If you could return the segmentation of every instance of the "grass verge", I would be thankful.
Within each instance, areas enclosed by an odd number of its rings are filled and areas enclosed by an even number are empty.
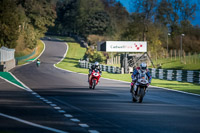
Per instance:
[[[200,55],[196,56],[198,55],[194,56],[189,56],[191,57],[186,56],[183,60],[183,62],[180,62],[182,61],[178,58],[166,58],[155,60],[153,60],[155,66],[157,66],[161,65],[161,68],[164,69],[169,69],[184,70],[200,70]]]
[[[44,45],[41,40],[38,40],[38,43],[36,49],[36,53],[32,56],[26,59],[22,60],[21,59],[18,63],[18,65],[22,65],[30,61],[32,61],[39,56],[42,51],[43,51],[44,47]]]
[[[25,88],[22,84],[15,79],[9,72],[0,72],[0,76],[5,79],[21,87]]]
[[[73,42],[69,42],[68,45],[69,47],[68,52],[64,60],[58,64],[56,64],[56,66],[61,68],[64,69],[80,73],[83,73],[88,74],[88,69],[81,68],[80,69],[78,65],[79,59],[83,58],[84,55],[86,50],[85,48],[80,47],[80,44]],[[182,82],[174,81],[170,81],[157,79],[153,79],[151,85],[159,87],[162,87],[176,90],[188,92],[198,94],[200,94],[200,85],[196,84]],[[131,74],[114,74],[106,72],[103,71],[102,77],[106,78],[119,80],[124,81],[131,82]],[[68,39],[65,38],[65,41],[68,42]],[[61,37],[60,39],[62,39]],[[127,89],[128,91],[128,88]]]

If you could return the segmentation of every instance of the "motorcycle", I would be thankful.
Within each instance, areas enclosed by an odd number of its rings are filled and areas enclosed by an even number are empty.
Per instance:
[[[41,66],[40,65],[40,61],[37,61],[36,64],[37,67]]]
[[[96,86],[99,82],[99,80],[101,76],[99,70],[95,69],[96,70],[93,70],[89,78],[89,88],[91,89],[95,89]]]
[[[137,102],[142,103],[144,96],[145,96],[148,85],[149,84],[147,76],[145,73],[143,73],[139,74],[139,75],[134,86],[133,85],[132,83],[131,86],[132,88],[130,89],[134,90],[132,92],[132,101],[135,102],[139,101]]]

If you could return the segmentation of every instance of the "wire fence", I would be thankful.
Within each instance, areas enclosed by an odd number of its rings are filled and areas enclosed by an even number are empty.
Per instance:
[[[4,62],[9,61],[13,59],[14,59],[14,57],[15,49],[10,49],[3,46],[0,48],[0,62]]]
[[[157,62],[157,60],[163,59],[161,60],[165,61],[179,61],[185,64],[200,64],[200,54],[196,52],[185,52],[183,49],[182,53],[180,50],[171,50],[167,52],[166,50],[162,50],[162,51],[159,52],[161,53],[154,53],[156,54],[149,52],[149,55],[150,53],[152,59]]]

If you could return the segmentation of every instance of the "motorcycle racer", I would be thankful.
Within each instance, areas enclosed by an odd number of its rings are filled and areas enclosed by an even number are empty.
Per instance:
[[[94,65],[93,64],[89,70],[88,78],[88,82],[89,82],[89,78],[93,70],[97,69],[99,72],[101,76],[102,73],[100,69],[99,62],[95,62]]]
[[[134,70],[132,75],[131,76],[132,80],[131,85],[130,93],[133,93],[134,84],[135,84],[138,78],[138,75],[141,73],[145,73],[147,75],[148,79],[149,82],[147,86],[149,86],[150,82],[151,84],[152,76],[150,74],[149,70],[147,68],[147,64],[143,62],[143,63],[140,64],[140,67],[138,67]]]
[[[39,67],[41,62],[40,61],[39,57],[36,62],[37,67]]]

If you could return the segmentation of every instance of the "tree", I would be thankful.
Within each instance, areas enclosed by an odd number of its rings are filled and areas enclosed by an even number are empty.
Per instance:
[[[155,10],[157,6],[157,0],[133,0],[132,2],[133,4],[134,9],[135,7],[135,12],[139,14],[138,15],[141,20],[140,20],[143,25],[143,30],[142,28],[143,34],[143,40],[146,41],[146,34],[149,30],[148,31],[148,26],[152,21],[153,17],[155,14]]]
[[[186,21],[193,17],[194,13],[196,10],[196,4],[192,4],[188,1],[178,0],[162,0],[159,5],[157,11],[157,15],[156,17],[158,21],[166,26],[169,26],[173,38],[176,34],[180,34],[179,31],[179,25],[181,21]]]
[[[108,30],[107,35],[111,36],[113,40],[119,40],[120,38],[120,36],[123,31],[127,25],[129,21],[129,14],[124,6],[119,2],[115,0],[100,0],[102,1],[104,6],[104,10],[109,14],[110,19],[110,23],[111,23]]]
[[[91,62],[95,62],[96,61],[101,62],[99,63],[105,62],[106,58],[103,54],[104,53],[91,49],[93,48],[88,48],[85,54],[85,58],[89,58],[90,63]]]
[[[17,7],[15,1],[9,0],[1,0],[0,3],[0,36],[0,46],[5,46],[11,48],[15,48],[17,39],[18,39],[19,34],[20,22],[19,15],[17,11]]]
[[[162,0],[159,5],[157,10],[156,21],[164,25],[165,26],[169,27],[169,32],[171,32],[172,43],[169,47],[175,49],[173,48],[179,49],[180,35],[186,31],[182,30],[185,29],[186,25],[190,27],[189,25],[190,25],[189,19],[193,18],[194,14],[196,10],[196,3],[192,4],[191,1],[179,0]],[[183,25],[180,24],[182,23]]]
[[[108,28],[110,25],[110,19],[107,13],[103,11],[98,11],[100,12],[96,12],[90,16],[89,16],[87,21],[86,22],[85,28],[85,32],[87,35],[92,34],[98,35],[102,35],[107,32]]]
[[[55,21],[55,27],[50,29],[49,31],[52,31],[52,29],[54,33],[63,34],[69,34],[67,33],[71,34],[72,32],[72,34],[76,33],[77,30],[76,25],[77,25],[76,18],[78,11],[78,0],[64,0],[62,1],[58,1],[56,5],[56,9],[57,17]]]
[[[54,21],[56,17],[56,13],[51,1],[52,0],[15,0],[17,1],[17,5],[23,8],[25,15],[26,19],[23,19],[23,30],[22,34],[24,34],[25,44],[26,42],[26,47],[31,49],[35,47],[37,43],[37,40],[44,36],[44,34],[47,30],[48,25],[49,26],[53,26],[54,25]]]
[[[129,23],[128,24],[125,28],[125,29],[121,35],[121,36],[120,40],[124,40],[131,41],[129,40],[138,41],[143,41],[143,25],[140,24],[143,22],[140,17],[141,17],[139,13],[132,13],[130,17],[131,18]]]
[[[103,6],[101,1],[97,0],[79,0],[78,5],[78,15],[76,17],[77,23],[78,33],[85,36],[87,34],[86,29],[87,29],[89,28],[85,26],[89,26],[90,28],[90,24],[88,22],[90,18],[91,17],[95,17],[95,14],[99,14],[97,13],[103,11]]]

